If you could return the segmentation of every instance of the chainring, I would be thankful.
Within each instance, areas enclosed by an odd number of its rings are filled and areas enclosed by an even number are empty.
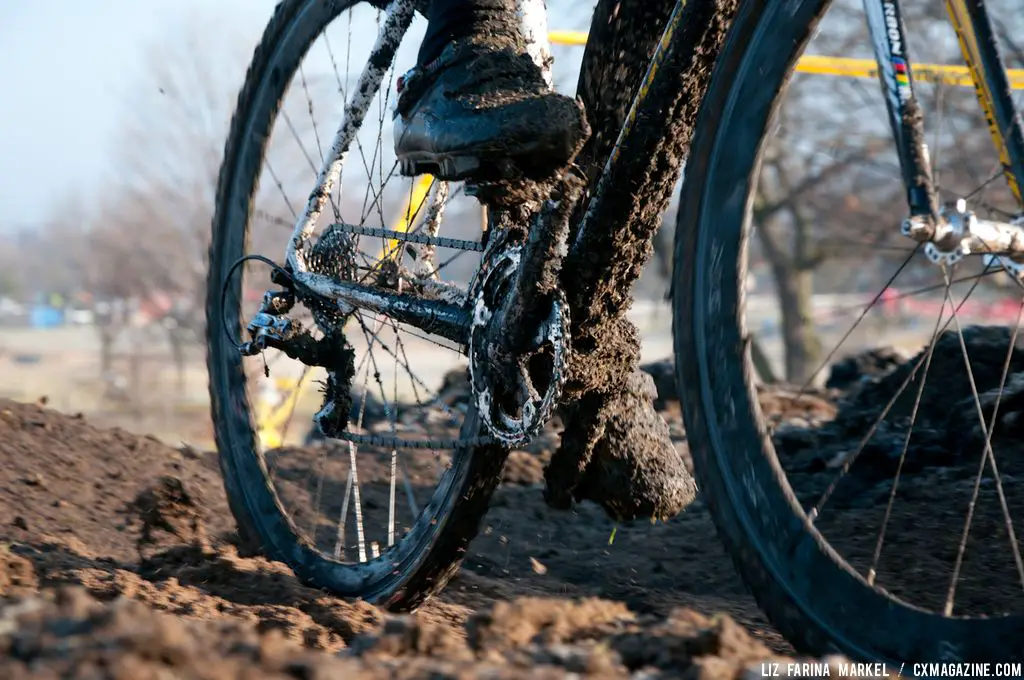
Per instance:
[[[497,312],[513,289],[522,253],[522,245],[493,244],[470,291],[469,298],[472,305],[472,317],[469,340],[469,370],[472,389],[480,417],[490,435],[506,448],[522,446],[539,433],[550,418],[561,395],[570,351],[569,309],[562,290],[557,291],[547,318],[540,324],[530,352],[518,359],[518,395],[498,397],[495,393],[496,382],[488,345],[501,329],[493,327],[501,317]]]

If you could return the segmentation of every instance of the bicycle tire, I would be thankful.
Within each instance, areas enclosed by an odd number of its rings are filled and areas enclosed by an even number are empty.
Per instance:
[[[240,303],[228,311],[221,306],[224,297],[240,300],[241,277],[235,277],[228,290],[235,295],[222,296],[222,289],[233,265],[245,252],[256,188],[269,134],[284,94],[307,49],[330,21],[359,2],[323,2],[319,0],[286,0],[278,5],[257,47],[238,98],[219,175],[212,228],[206,302],[209,386],[219,463],[226,493],[242,542],[256,547],[269,558],[286,563],[303,582],[346,598],[357,598],[382,605],[393,611],[410,611],[444,587],[456,572],[485,513],[508,452],[496,446],[456,449],[451,466],[405,538],[379,558],[363,563],[343,564],[317,551],[299,531],[278,498],[256,436],[241,355],[223,331],[225,321],[235,339],[241,335]],[[475,436],[482,427],[472,406],[462,426],[462,437]]]
[[[869,584],[846,563],[808,521],[793,492],[772,446],[755,394],[742,317],[750,200],[757,176],[763,140],[795,63],[831,0],[803,0],[799,2],[744,2],[731,29],[698,117],[697,130],[683,186],[674,248],[673,321],[677,381],[680,386],[685,424],[698,482],[720,535],[747,586],[771,622],[801,652],[819,655],[838,651],[855,658],[899,664],[908,660],[965,661],[1019,660],[1024,639],[1024,617],[1017,615],[975,619],[943,617],[914,607]]]

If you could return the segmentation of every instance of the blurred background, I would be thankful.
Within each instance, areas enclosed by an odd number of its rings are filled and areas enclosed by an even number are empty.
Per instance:
[[[228,125],[249,59],[276,0],[96,0],[86,3],[39,0],[0,3],[0,82],[4,88],[0,135],[0,396],[30,402],[46,396],[51,407],[86,414],[95,422],[201,446],[211,444],[204,350],[205,261],[217,174]],[[755,232],[749,277],[747,322],[763,352],[762,379],[803,383],[814,373],[898,267],[901,277],[837,353],[837,357],[883,342],[915,351],[928,336],[944,298],[934,267],[921,258],[901,268],[910,247],[897,233],[906,208],[877,80],[799,73],[791,85],[768,147],[754,212]],[[998,215],[1012,210],[1012,198],[1003,183],[990,181],[999,166],[971,87],[941,81],[918,83],[927,118],[931,156],[946,200],[972,193],[972,207]],[[671,271],[671,245],[678,206],[674,199],[656,244],[654,257],[637,289],[632,317],[644,333],[644,359],[649,361],[670,358],[670,308],[665,298]],[[940,2],[906,2],[911,56],[920,63],[962,64],[959,49]],[[860,1],[838,0],[807,51],[812,54],[872,58]],[[324,123],[298,132],[331,134],[343,101],[330,73],[356,78],[365,61],[332,54],[321,69],[305,65],[303,88],[325,103],[317,115]],[[965,322],[1016,323],[1019,298],[1009,296],[1004,277],[990,276],[960,309]],[[1011,0],[989,3],[1009,68],[1024,68],[1024,16]],[[587,31],[593,3],[549,0],[549,29]],[[480,228],[479,208],[464,196],[446,213],[442,235],[466,238]],[[556,45],[555,83],[560,90],[573,92],[583,47]],[[279,168],[299,198],[312,187],[301,152],[294,149]],[[374,32],[341,27],[334,46],[365,55]],[[402,218],[404,189],[397,189],[377,210],[382,227]],[[424,22],[417,20],[399,55],[398,72],[410,67]],[[390,116],[383,113],[362,132],[390,147]],[[276,240],[259,240],[260,252],[280,259],[287,232]],[[466,280],[473,271],[469,262],[453,275]],[[364,187],[349,185],[355,203],[363,197]]]

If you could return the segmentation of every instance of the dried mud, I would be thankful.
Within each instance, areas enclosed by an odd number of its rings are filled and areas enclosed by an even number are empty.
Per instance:
[[[566,671],[603,677],[738,677],[763,660],[793,653],[762,617],[732,569],[700,499],[668,522],[612,522],[596,504],[582,501],[561,512],[546,506],[541,489],[558,433],[546,433],[530,451],[513,452],[481,533],[448,590],[409,617],[393,617],[366,603],[345,601],[303,585],[281,564],[240,555],[212,454],[168,447],[152,439],[92,427],[82,419],[32,405],[0,403],[0,678],[131,678],[426,677],[564,677]],[[979,443],[969,436],[949,437],[963,423],[949,418],[929,422],[930,434],[911,438],[878,572],[880,584],[925,606],[942,604],[961,526],[977,467]],[[781,387],[762,390],[760,398],[794,488],[810,505],[859,444],[846,425],[888,401],[905,379],[911,359],[878,376],[867,370],[849,389],[803,394]],[[868,568],[891,488],[893,461],[903,449],[907,420],[894,419],[852,464],[820,518],[821,530],[856,568]],[[1013,610],[1024,604],[1011,559],[987,548],[1007,534],[993,482],[982,483],[972,535],[967,552],[957,599],[958,611],[991,611],[994,600]],[[946,371],[927,383],[922,400],[957,412],[970,392],[957,371],[960,344],[943,341],[931,361]],[[981,357],[1007,355],[1007,338],[990,329],[972,329],[967,339],[977,382],[1001,375],[1002,363]],[[1024,455],[1000,456],[1003,489],[1012,514],[1024,509],[1024,497],[1013,480],[1024,472]],[[663,379],[654,379],[680,458],[688,464],[675,402]],[[1012,430],[1017,409],[1012,396],[1000,411]],[[450,376],[446,392],[453,403],[461,399],[459,382]],[[1014,445],[1015,438],[997,434],[993,447]]]

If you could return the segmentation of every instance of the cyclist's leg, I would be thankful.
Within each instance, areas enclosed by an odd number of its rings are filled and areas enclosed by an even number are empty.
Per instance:
[[[395,147],[404,174],[431,173],[443,179],[461,179],[483,172],[492,177],[508,168],[506,160],[517,160],[518,169],[543,175],[569,163],[582,145],[588,131],[582,110],[573,99],[557,94],[546,83],[540,69],[528,56],[515,0],[432,0],[428,30],[421,46],[417,67],[402,78],[396,116]]]

